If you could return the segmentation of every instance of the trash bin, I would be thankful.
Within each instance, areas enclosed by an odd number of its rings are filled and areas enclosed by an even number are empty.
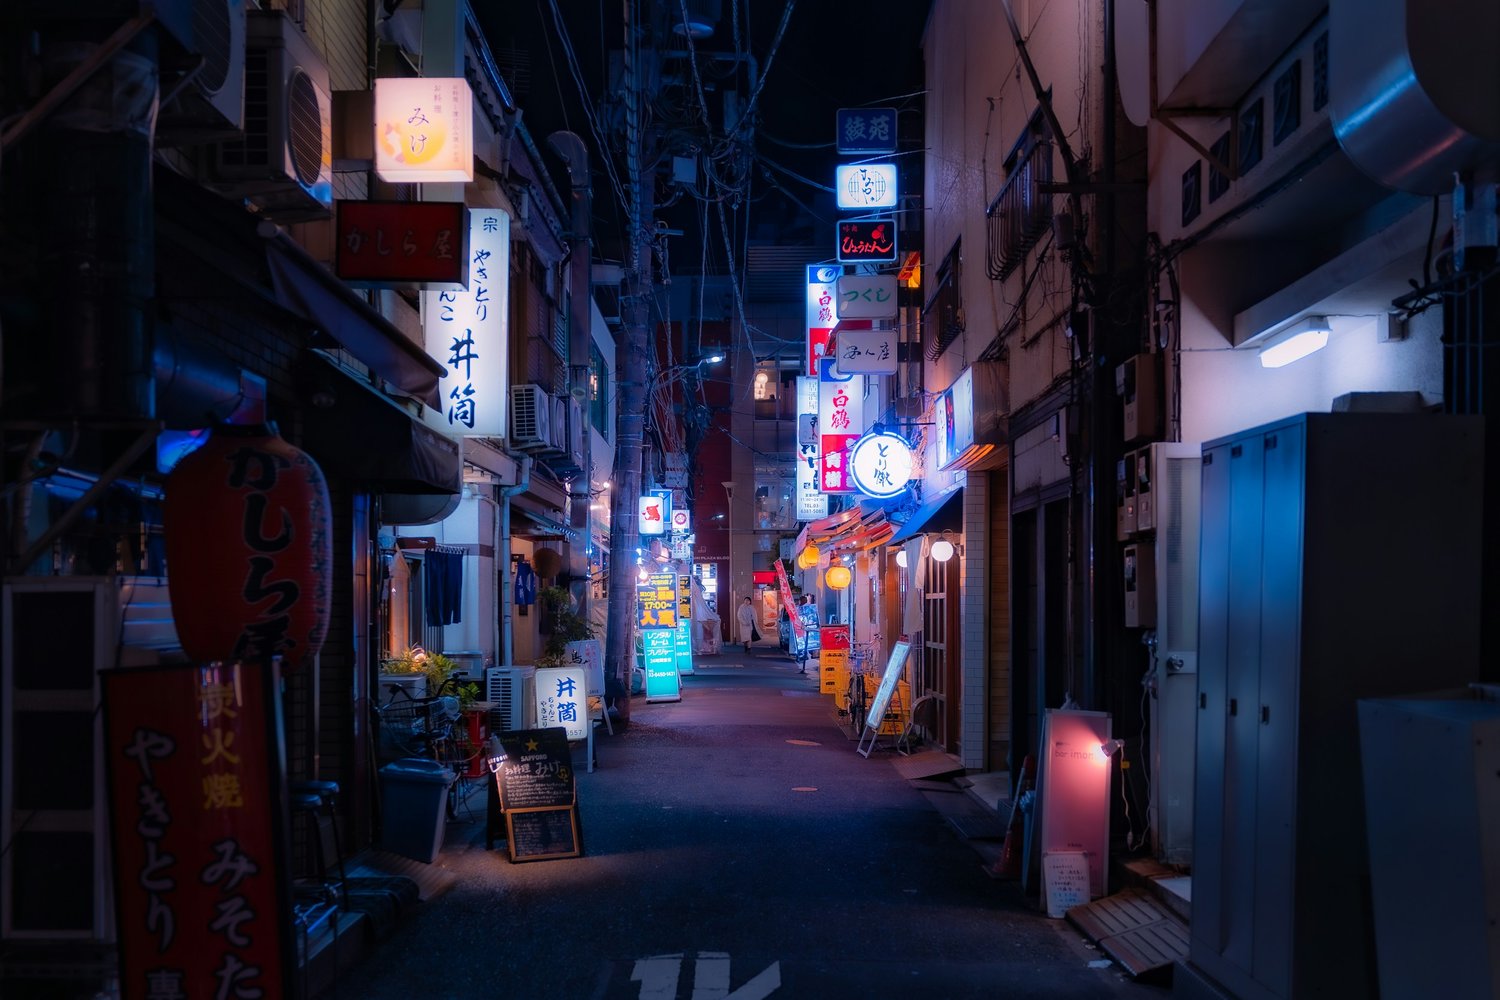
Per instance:
[[[444,839],[446,815],[446,798],[448,789],[455,777],[451,769],[439,761],[421,758],[404,758],[382,767],[380,771],[382,800],[382,844],[387,850],[415,860],[430,863],[435,860]]]

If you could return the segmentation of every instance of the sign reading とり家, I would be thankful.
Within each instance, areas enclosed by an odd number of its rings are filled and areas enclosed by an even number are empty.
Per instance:
[[[896,263],[898,257],[895,220],[889,216],[871,219],[839,221],[836,257],[841,263]],[[849,315],[840,311],[840,316]]]
[[[408,202],[339,200],[336,204],[336,226],[335,273],[345,281],[358,286],[417,285],[428,288],[446,286],[461,289],[468,283],[468,230],[467,207],[461,202]]]
[[[856,488],[864,494],[879,499],[894,497],[903,492],[913,473],[913,458],[910,443],[898,434],[887,431],[863,435],[849,450],[849,471]]]
[[[376,79],[374,103],[375,123],[375,169],[380,179],[392,183],[472,182],[474,177],[473,126],[473,96],[465,78],[383,77]]]
[[[426,351],[448,369],[439,386],[444,415],[451,430],[459,435],[504,438],[507,432],[508,390],[508,343],[510,220],[505,212],[492,209],[470,209],[469,217],[468,253],[469,271],[467,288],[423,292],[423,326]]]
[[[281,754],[280,677],[273,660],[102,671],[105,759],[109,793],[121,996],[127,1000],[150,1000],[157,997],[286,996],[293,992],[296,960],[285,915],[291,911],[283,800],[284,762]]]

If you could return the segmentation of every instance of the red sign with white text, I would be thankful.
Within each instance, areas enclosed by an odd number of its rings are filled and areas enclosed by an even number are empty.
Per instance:
[[[850,626],[846,625],[826,625],[822,627],[820,640],[822,650],[849,650],[850,638]]]
[[[294,962],[284,921],[291,908],[284,835],[280,726],[276,693],[280,672],[264,663],[245,662],[102,672],[120,971],[120,995],[127,1000],[150,1000],[161,997],[280,997],[292,994]]]
[[[805,629],[799,610],[795,604],[786,571],[781,560],[776,560],[775,565],[775,570],[783,607],[786,611],[796,639],[799,643],[803,640]]]
[[[399,202],[339,200],[336,206],[337,235],[335,273],[346,282],[369,285],[393,284],[465,287],[468,280],[468,212],[463,202]]]

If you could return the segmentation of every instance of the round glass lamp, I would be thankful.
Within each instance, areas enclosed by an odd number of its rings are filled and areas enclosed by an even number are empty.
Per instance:
[[[895,557],[895,560],[898,567],[905,569],[909,565],[905,548],[898,550]]]
[[[946,539],[940,539],[932,544],[930,552],[932,558],[940,562],[946,562],[950,560],[954,554],[955,550],[953,544]]]
[[[830,567],[825,576],[825,582],[832,590],[843,590],[850,586],[852,579],[852,573],[847,567],[840,565]]]

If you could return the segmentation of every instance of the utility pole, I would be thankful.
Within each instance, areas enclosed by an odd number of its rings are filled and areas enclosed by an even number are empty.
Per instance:
[[[639,54],[652,52],[649,38],[653,0],[647,0],[638,7],[627,0],[625,12],[624,88],[627,172],[632,203],[630,217],[630,254],[622,299],[625,339],[618,366],[619,401],[616,467],[612,497],[610,586],[606,640],[605,674],[621,682],[623,693],[618,702],[621,723],[628,724],[634,649],[634,609],[638,572],[635,553],[639,545],[638,502],[642,488],[642,459],[653,274],[654,167],[646,159],[643,109],[647,98],[645,81],[655,76],[635,64]]]

